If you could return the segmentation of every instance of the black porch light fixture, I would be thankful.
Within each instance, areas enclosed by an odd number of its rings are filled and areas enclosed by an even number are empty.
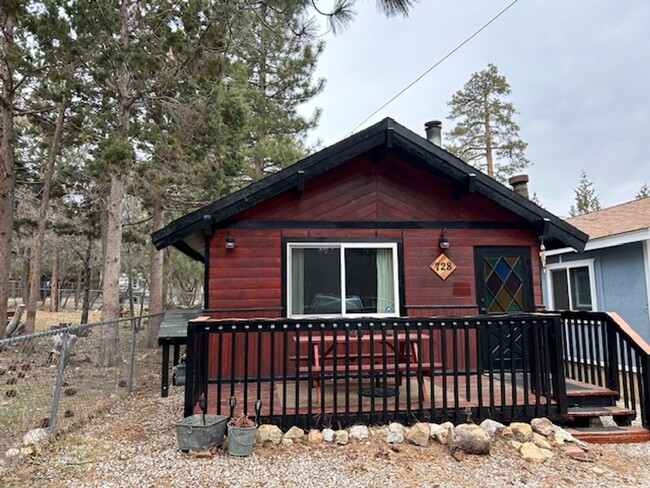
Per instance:
[[[232,237],[229,232],[228,234],[225,241],[225,249],[229,251],[230,251],[234,250],[235,246],[235,241],[233,237]]]
[[[443,228],[439,238],[439,245],[440,249],[449,249],[450,245],[450,243],[447,237],[446,229]]]

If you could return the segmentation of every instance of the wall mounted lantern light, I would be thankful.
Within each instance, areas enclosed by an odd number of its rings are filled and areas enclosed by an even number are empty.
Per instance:
[[[229,251],[232,251],[235,247],[235,241],[233,237],[232,237],[229,232],[227,238],[226,236],[225,245],[225,249]]]
[[[449,249],[450,245],[450,243],[447,237],[446,229],[443,229],[440,235],[439,241],[439,245],[440,249]]]

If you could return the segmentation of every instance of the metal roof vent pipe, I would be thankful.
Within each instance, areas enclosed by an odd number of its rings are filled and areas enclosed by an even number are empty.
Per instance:
[[[437,120],[433,120],[425,123],[425,127],[426,137],[428,141],[434,144],[439,147],[441,147],[441,131],[442,125],[441,121]]]
[[[517,175],[509,178],[508,182],[512,187],[514,191],[525,198],[529,198],[528,185],[529,180],[529,176],[525,174]]]

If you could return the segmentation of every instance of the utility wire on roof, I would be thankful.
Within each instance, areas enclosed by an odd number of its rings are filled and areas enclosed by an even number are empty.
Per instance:
[[[513,0],[513,1],[471,35],[468,37],[429,68],[380,107],[352,129],[348,135],[352,134],[367,121],[386,107],[418,82],[425,76],[434,69],[451,56],[495,21],[519,1],[517,0]]]

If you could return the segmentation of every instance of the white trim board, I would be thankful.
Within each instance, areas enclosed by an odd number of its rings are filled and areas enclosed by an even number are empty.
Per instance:
[[[585,252],[600,249],[618,246],[635,242],[646,242],[650,240],[650,228],[646,228],[640,230],[612,236],[608,236],[595,239],[590,239],[585,246]],[[546,256],[553,256],[579,252],[574,249],[575,248],[568,247],[547,251],[546,252]]]

